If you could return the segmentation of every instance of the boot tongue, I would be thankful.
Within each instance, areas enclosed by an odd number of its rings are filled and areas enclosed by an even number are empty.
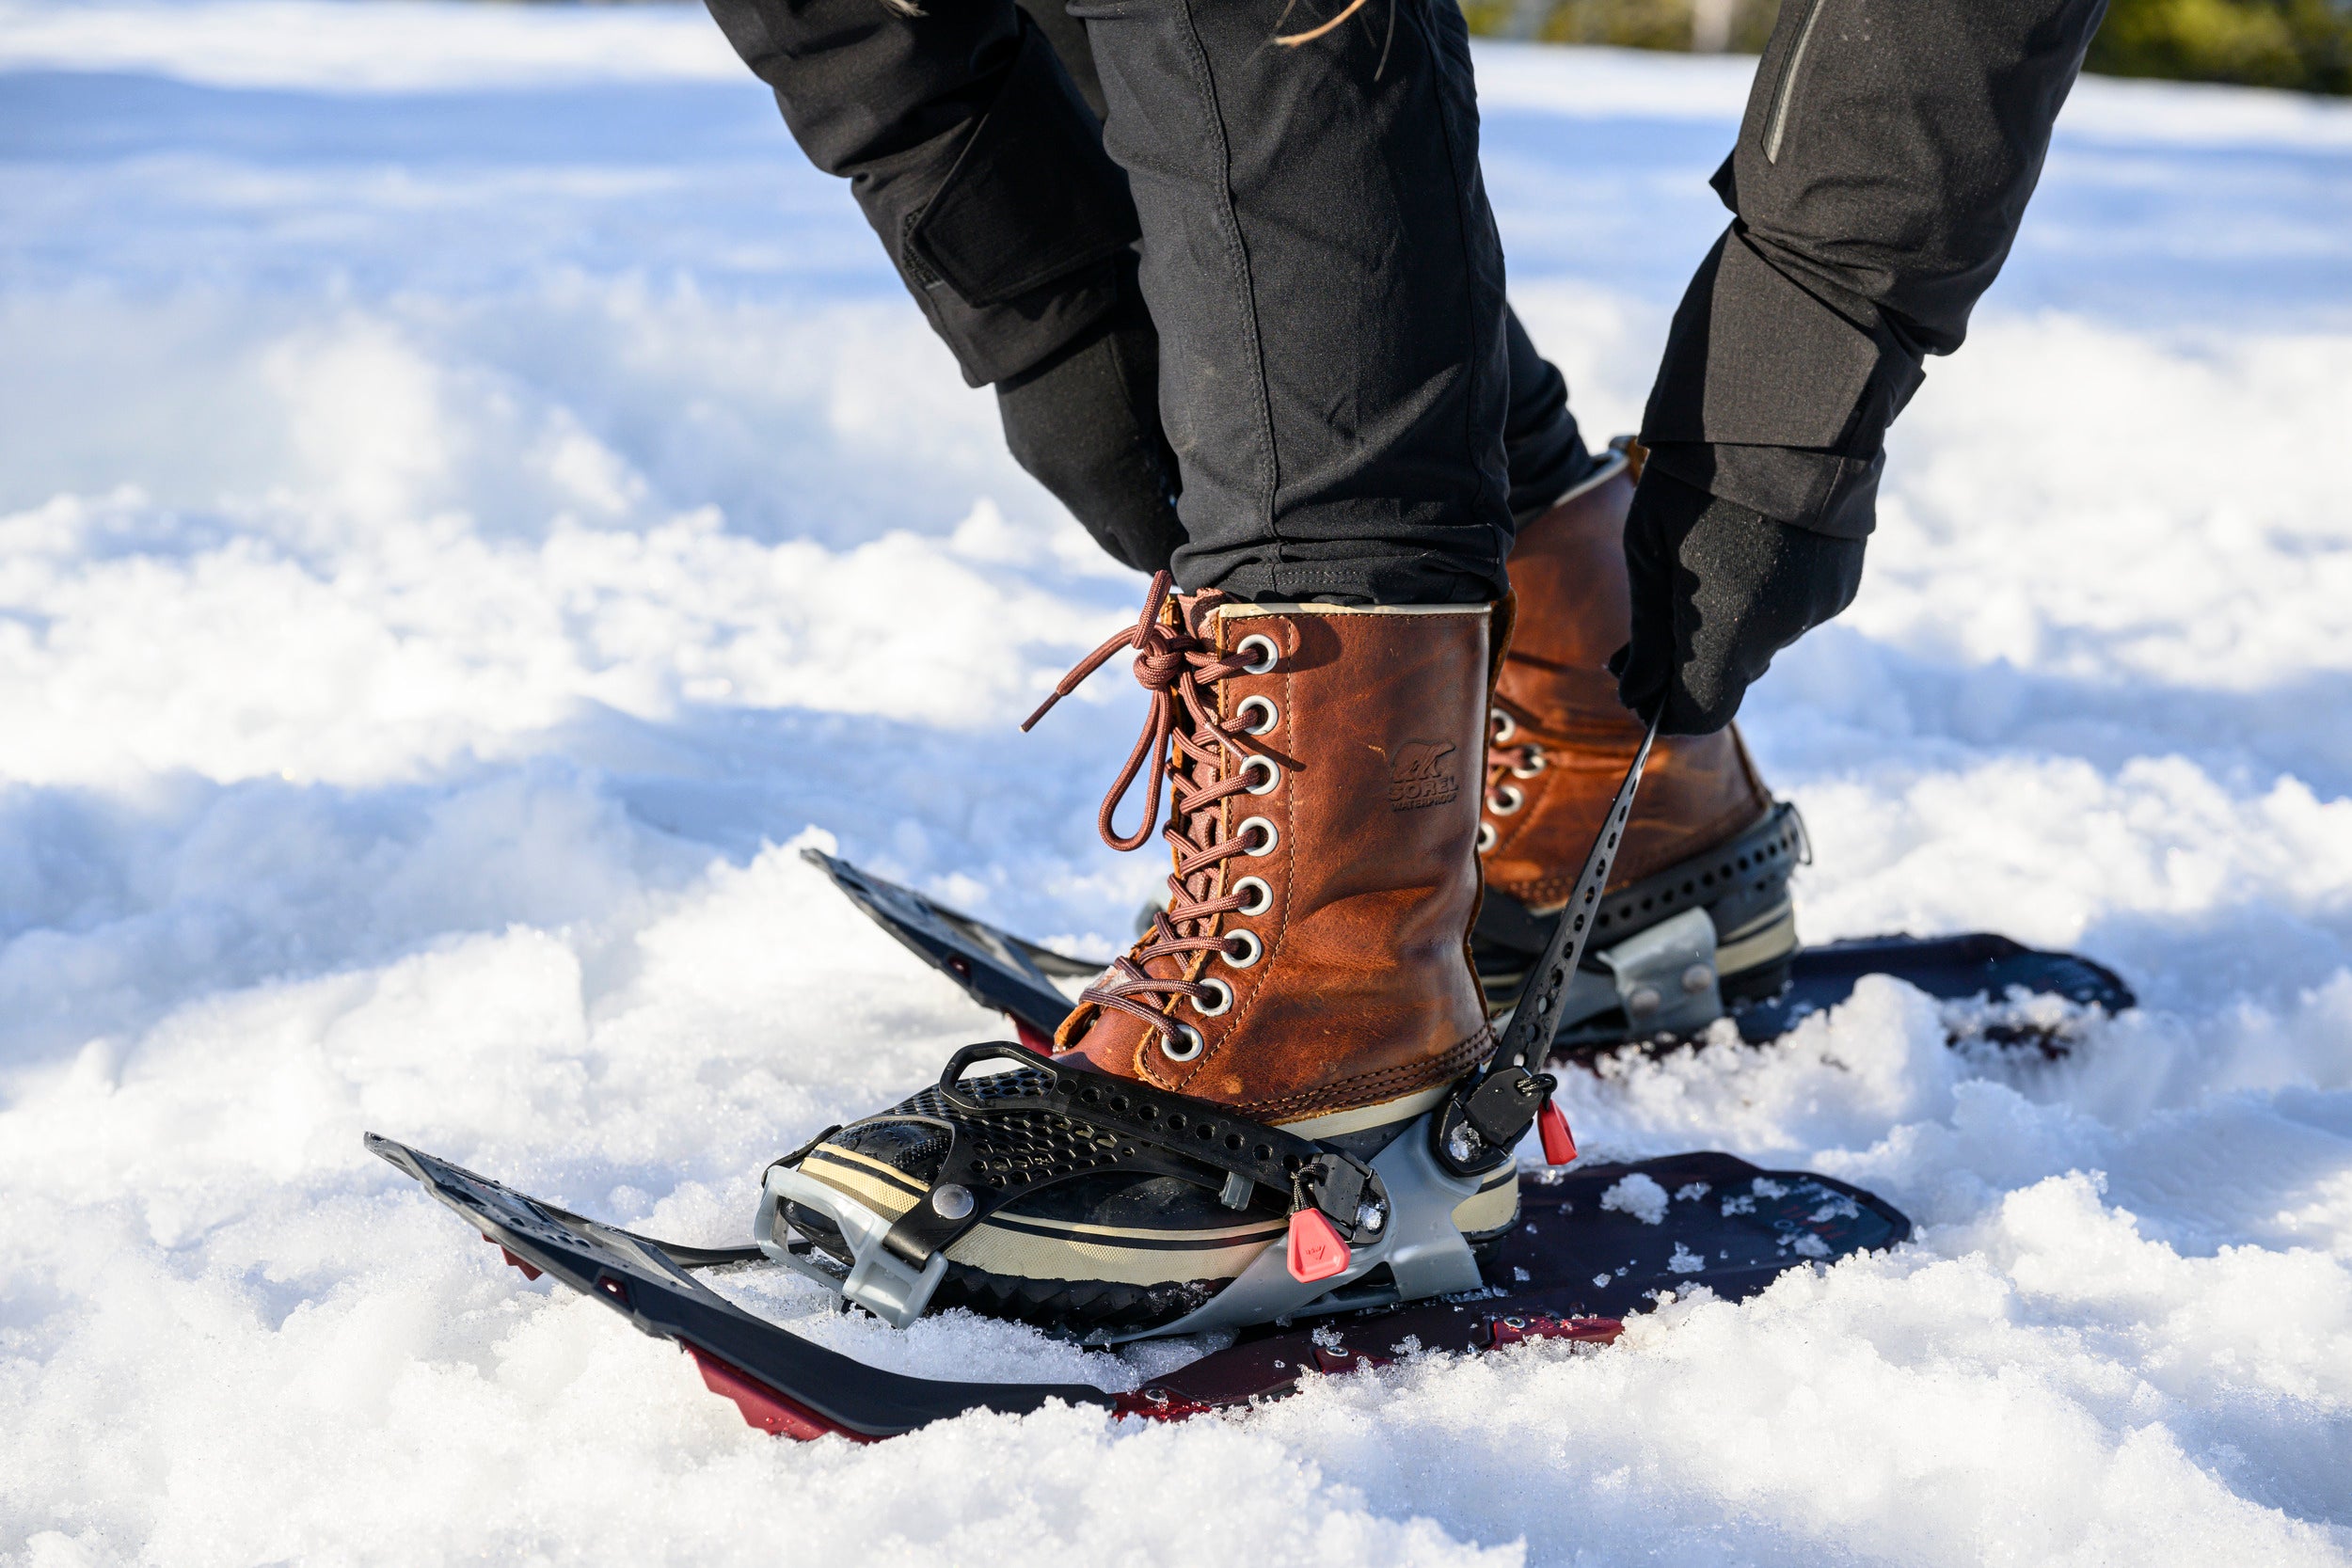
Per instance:
[[[1215,646],[1217,611],[1224,606],[1237,601],[1222,590],[1210,589],[1190,594],[1171,594],[1169,603],[1177,610],[1184,630]]]

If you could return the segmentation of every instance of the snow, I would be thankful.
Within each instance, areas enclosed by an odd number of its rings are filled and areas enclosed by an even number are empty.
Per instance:
[[[2067,1060],[1947,1048],[1937,1007],[1884,980],[1766,1050],[1724,1044],[1569,1077],[1563,1098],[1590,1159],[1712,1147],[1878,1190],[1921,1225],[1899,1252],[1796,1272],[1752,1302],[1674,1301],[1605,1351],[1541,1344],[1328,1380],[1247,1418],[1153,1428],[1073,1410],[960,1421],[872,1449],[758,1435],[672,1351],[520,1277],[358,1144],[372,1127],[586,1212],[692,1241],[739,1237],[763,1161],[927,1078],[952,1046],[999,1031],[856,916],[796,858],[814,842],[1042,936],[1107,953],[1153,873],[1094,842],[1093,802],[1132,739],[1139,700],[1103,678],[1025,739],[1011,726],[1136,592],[1002,454],[989,399],[961,388],[837,185],[810,172],[698,9],[235,3],[0,6],[0,1560],[25,1564],[491,1560],[1478,1563],[2352,1561],[2352,515],[2336,477],[2352,393],[2352,106],[2252,92],[2092,81],[2075,95],[2010,271],[1899,427],[1864,596],[1756,693],[1748,735],[1818,846],[1799,893],[1808,936],[1988,927],[2083,949],[2125,972],[2148,1005],[2079,1032]],[[1487,159],[1522,308],[1597,433],[1633,420],[1674,295],[1722,219],[1704,180],[1733,135],[1744,62],[1486,48]],[[890,1336],[777,1281],[734,1287],[831,1344],[914,1370],[1130,1385],[1187,1347],[1106,1361],[969,1319]]]
[[[1599,1201],[1602,1210],[1621,1212],[1647,1225],[1662,1224],[1670,1201],[1665,1189],[1652,1178],[1645,1174],[1636,1173],[1622,1178],[1605,1190]]]

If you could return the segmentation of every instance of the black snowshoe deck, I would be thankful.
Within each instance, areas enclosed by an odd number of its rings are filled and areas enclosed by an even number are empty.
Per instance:
[[[619,1311],[643,1332],[676,1342],[694,1357],[709,1388],[734,1401],[751,1424],[780,1435],[875,1440],[972,1411],[1028,1412],[1055,1401],[1170,1419],[1286,1394],[1309,1372],[1337,1372],[1391,1361],[1418,1350],[1475,1354],[1534,1337],[1607,1342],[1662,1292],[1707,1287],[1720,1299],[1744,1300],[1790,1268],[1896,1245],[1910,1236],[1910,1221],[1874,1195],[1820,1175],[1763,1171],[1727,1154],[1707,1152],[1521,1175],[1521,1222],[1485,1264],[1483,1291],[1259,1328],[1134,1392],[1114,1394],[1089,1386],[961,1382],[916,1378],[870,1367],[735,1307],[688,1271],[755,1260],[757,1249],[679,1247],[585,1219],[372,1132],[366,1145],[458,1213],[530,1277],[548,1276]]]
[[[1940,1000],[2003,999],[2014,988],[2117,1014],[2136,1005],[2134,993],[2114,972],[2077,955],[2035,950],[1995,934],[1979,932],[1929,939],[1898,934],[1802,947],[1791,957],[1788,985],[1773,997],[1735,1004],[1729,1013],[1746,1042],[1756,1045],[1778,1038],[1808,1015],[1843,1003],[1865,974],[1890,974]],[[1103,966],[1057,953],[813,848],[803,857],[822,871],[850,900],[930,966],[951,978],[979,1006],[1008,1015],[1029,1045],[1041,1050],[1074,1005],[1055,981],[1094,976]],[[2064,1053],[2064,1035],[2026,1022],[1994,1021],[1975,1032],[1996,1044],[2034,1044],[2050,1055]],[[1583,1037],[1555,1048],[1554,1058],[1588,1059],[1628,1042],[1618,1037],[1595,1042]]]

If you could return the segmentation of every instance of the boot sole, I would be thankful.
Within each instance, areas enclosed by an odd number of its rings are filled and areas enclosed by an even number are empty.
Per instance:
[[[1014,1214],[992,1215],[950,1246],[930,1309],[958,1307],[1073,1337],[1138,1331],[1171,1323],[1207,1303],[1288,1232],[1288,1217],[1260,1213],[1228,1226],[1184,1231],[1146,1226],[1088,1223]],[[804,1156],[803,1171],[892,1220],[928,1195],[928,1185],[890,1165],[850,1149],[823,1145]],[[1492,1248],[1516,1224],[1518,1205],[1516,1167],[1506,1164],[1454,1207],[1451,1217],[1475,1254]],[[1328,1134],[1365,1157],[1400,1135],[1416,1135],[1439,1090],[1410,1096],[1410,1109],[1367,1127],[1361,1109],[1291,1123],[1288,1130],[1311,1137]],[[846,1265],[850,1251],[838,1229],[823,1214],[795,1203],[786,1212],[792,1227]],[[1084,1266],[1085,1278],[1070,1278],[1075,1265]]]

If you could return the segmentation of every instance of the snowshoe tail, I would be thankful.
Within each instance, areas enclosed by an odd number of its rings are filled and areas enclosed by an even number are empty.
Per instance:
[[[1005,1014],[1014,1023],[1024,1044],[1044,1053],[1073,1003],[1053,984],[1056,978],[1093,977],[1104,966],[1066,957],[946,907],[900,885],[867,874],[850,863],[806,847],[802,858],[824,873],[855,905],[928,965],[955,981],[981,1007]]]

